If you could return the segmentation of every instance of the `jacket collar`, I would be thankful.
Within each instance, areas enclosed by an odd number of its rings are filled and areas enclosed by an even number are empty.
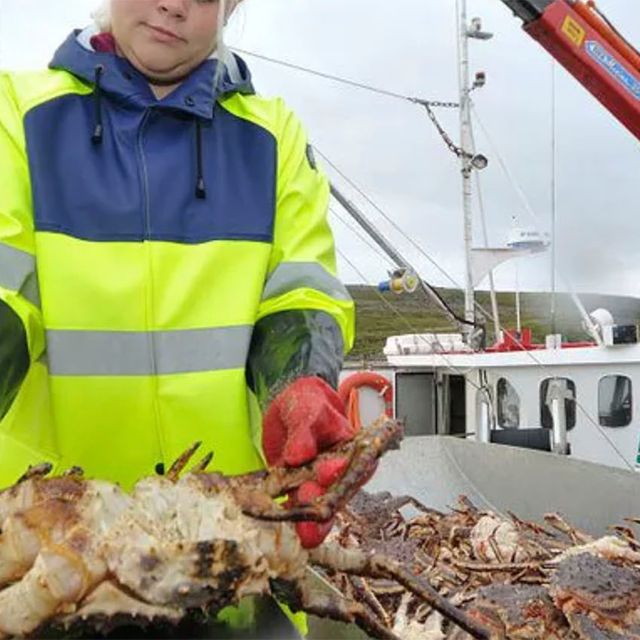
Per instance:
[[[49,67],[67,71],[89,83],[96,83],[96,68],[102,68],[100,83],[103,91],[114,98],[134,107],[143,109],[153,106],[176,110],[205,119],[212,119],[215,102],[222,97],[233,93],[254,94],[250,73],[246,64],[241,58],[235,55],[241,74],[240,82],[233,83],[226,72],[220,86],[214,93],[213,82],[219,60],[209,59],[198,66],[178,88],[161,100],[157,99],[152,92],[144,76],[125,59],[114,54],[95,51],[90,44],[90,37],[96,33],[90,29],[83,31],[77,30],[71,33],[54,55]]]

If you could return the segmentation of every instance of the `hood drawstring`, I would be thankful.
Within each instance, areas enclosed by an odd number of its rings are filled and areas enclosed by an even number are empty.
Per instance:
[[[94,70],[95,74],[94,106],[95,126],[91,140],[94,145],[100,145],[103,140],[103,130],[104,132],[102,117],[102,97],[101,78],[104,71],[104,65],[97,65]]]
[[[203,174],[203,162],[202,139],[202,125],[200,120],[196,118],[196,162],[197,172],[195,194],[197,199],[206,199],[206,187]]]
[[[104,131],[102,108],[102,94],[101,79],[104,72],[104,65],[97,65],[94,70],[95,76],[94,103],[94,107],[95,127],[91,138],[93,145],[98,145],[102,144]],[[195,131],[196,145],[196,167],[197,173],[196,177],[195,196],[199,199],[206,199],[206,186],[204,178],[203,156],[202,133],[202,124],[200,119],[196,118],[196,127]]]

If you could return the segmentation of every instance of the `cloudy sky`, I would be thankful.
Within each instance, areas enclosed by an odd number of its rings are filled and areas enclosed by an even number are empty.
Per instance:
[[[486,87],[474,93],[475,108],[488,137],[476,121],[476,145],[491,161],[480,177],[490,245],[503,246],[513,224],[549,229],[552,184],[551,153],[552,76],[556,87],[556,203],[559,253],[577,290],[640,295],[640,147],[639,142],[562,69],[554,65],[547,54],[521,30],[518,22],[499,0],[468,0],[469,17],[482,16],[484,28],[496,34],[490,42],[470,42],[472,72],[484,70],[488,79]],[[376,225],[419,267],[424,277],[436,284],[464,281],[460,173],[456,158],[449,152],[421,108],[406,102],[346,87],[323,79],[248,57],[257,88],[262,94],[284,96],[304,121],[314,145],[371,198],[449,277],[420,254],[370,205],[327,166],[337,185],[365,210]],[[236,47],[410,96],[449,101],[457,99],[456,0],[247,0],[230,28],[229,41]],[[42,67],[71,28],[86,25],[94,0],[0,0],[0,67],[31,68]],[[344,213],[331,214],[341,256],[340,267],[344,280],[376,282],[384,278],[387,266],[382,258],[343,224]],[[600,7],[633,44],[640,45],[640,4],[635,0],[599,0]],[[520,284],[524,289],[545,290],[550,282],[547,256],[517,260]],[[514,262],[501,266],[495,274],[500,288],[513,289],[516,268]],[[442,123],[453,138],[458,139],[457,111],[439,110]],[[477,246],[483,242],[477,205],[474,214],[474,236]],[[517,190],[524,194],[538,221],[531,218]],[[503,159],[513,180],[507,178],[498,157]]]

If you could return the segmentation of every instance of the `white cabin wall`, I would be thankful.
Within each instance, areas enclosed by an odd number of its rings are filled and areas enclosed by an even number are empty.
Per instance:
[[[572,454],[577,458],[614,466],[625,466],[615,448],[621,452],[629,465],[634,468],[640,442],[640,368],[637,364],[611,363],[612,364],[574,366],[491,368],[486,371],[496,400],[496,385],[499,378],[504,377],[513,385],[520,397],[520,427],[540,427],[540,385],[544,379],[555,376],[570,378],[576,384],[576,426],[568,432],[568,439],[572,448]],[[598,388],[600,379],[608,375],[622,375],[631,378],[633,399],[631,424],[627,426],[614,428],[599,425]],[[475,401],[467,406],[474,407]]]
[[[494,414],[497,418],[496,385],[499,378],[504,377],[514,386],[520,398],[520,427],[541,427],[540,418],[539,389],[543,380],[554,376],[570,378],[575,383],[578,404],[575,428],[567,433],[574,457],[619,467],[627,467],[613,447],[622,452],[629,467],[635,467],[640,443],[640,367],[638,361],[600,362],[575,362],[569,363],[539,365],[534,363],[505,366],[486,366],[483,370],[490,386],[494,403]],[[631,378],[633,397],[632,420],[630,426],[619,428],[606,427],[598,425],[598,382],[605,375],[623,375]],[[454,369],[447,367],[438,368],[442,374],[460,375],[465,372],[466,433],[477,433],[478,423],[476,396],[480,381],[480,369],[462,364]],[[375,418],[383,408],[382,402],[372,390],[362,390],[361,395],[361,411],[366,423]],[[417,372],[434,371],[434,366],[414,366],[405,367],[381,366],[371,369],[389,379],[395,384],[395,372],[400,371],[413,371]],[[349,365],[340,375],[341,380],[361,369]],[[586,418],[580,407],[584,408],[591,419]],[[507,357],[514,357],[513,354],[500,354]]]

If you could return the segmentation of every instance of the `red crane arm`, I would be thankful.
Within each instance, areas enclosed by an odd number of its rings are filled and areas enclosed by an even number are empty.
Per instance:
[[[625,40],[597,9],[594,0],[502,0],[523,22],[523,29],[537,41],[640,140],[640,53]]]

